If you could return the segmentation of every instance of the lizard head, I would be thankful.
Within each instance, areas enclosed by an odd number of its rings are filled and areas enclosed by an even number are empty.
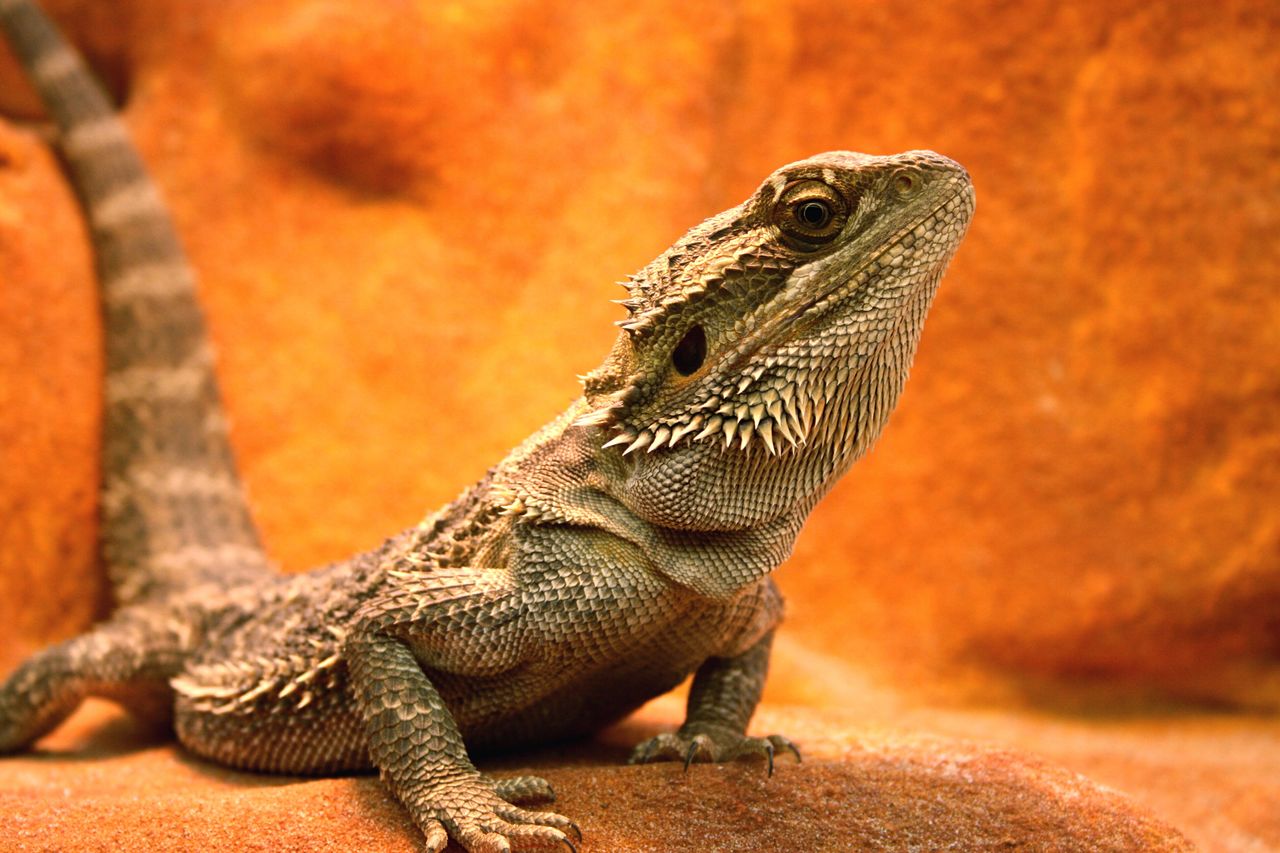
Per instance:
[[[801,518],[878,436],[903,386],[936,287],[971,218],[975,199],[967,172],[955,162],[931,152],[917,151],[885,157],[833,151],[780,168],[747,201],[698,225],[629,281],[622,331],[606,361],[583,381],[588,411],[576,422],[600,438],[602,463],[615,466],[623,484],[620,498],[639,516],[654,524],[689,530],[740,530],[797,510]]]

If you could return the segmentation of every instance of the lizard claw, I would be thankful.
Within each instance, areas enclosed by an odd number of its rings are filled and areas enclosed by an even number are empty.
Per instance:
[[[629,764],[645,764],[649,762],[653,756],[659,744],[659,737],[654,737],[649,739],[636,747],[628,761]]]
[[[642,764],[658,760],[671,760],[682,761],[686,771],[693,762],[698,761],[718,763],[757,757],[765,760],[769,777],[774,774],[776,754],[789,752],[800,762],[800,752],[793,742],[783,736],[751,737],[724,727],[701,724],[688,724],[678,732],[660,734],[638,745],[633,752],[629,763]]]
[[[687,774],[690,765],[696,756],[703,754],[710,756],[714,754],[714,751],[711,739],[702,733],[694,736],[690,742],[684,761],[684,770]]]
[[[578,845],[570,836],[570,832],[581,842],[582,833],[574,822],[559,814],[527,810],[509,802],[506,797],[544,796],[550,792],[550,785],[540,777],[524,776],[500,781],[475,774],[452,785],[410,792],[403,799],[424,834],[426,850],[430,853],[442,853],[451,837],[469,853],[510,853],[513,849],[540,848],[563,845],[572,853],[578,853]]]
[[[802,763],[803,759],[798,747],[789,739],[784,736],[775,734],[768,737],[768,739],[775,748],[785,752],[789,752],[794,756],[797,763]]]
[[[801,763],[803,759],[796,745],[786,737],[774,734],[762,739],[762,747],[767,755],[768,767],[768,776],[772,777],[774,773],[775,756],[778,751],[791,753],[795,758],[797,763]]]

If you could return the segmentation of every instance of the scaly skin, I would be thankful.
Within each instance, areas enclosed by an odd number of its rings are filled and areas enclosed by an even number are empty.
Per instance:
[[[301,576],[279,577],[268,570],[232,464],[193,281],[165,211],[111,108],[76,57],[29,0],[0,0],[0,18],[55,117],[91,224],[103,284],[108,349],[103,511],[105,552],[121,608],[96,630],[32,657],[0,689],[0,753],[25,749],[90,695],[110,695],[143,712],[171,706],[178,739],[192,752],[229,765],[271,772],[326,773],[376,766],[436,852],[452,838],[473,853],[573,842],[578,830],[566,817],[513,804],[551,796],[550,785],[536,777],[496,780],[478,773],[469,755],[589,734],[695,673],[685,725],[638,746],[631,760],[722,761],[773,756],[796,748],[782,736],[750,737],[745,732],[761,692],[783,603],[769,575],[784,559],[812,507],[879,435],[901,390],[937,285],[971,218],[974,193],[964,169],[931,151],[881,157],[834,151],[780,168],[745,203],[703,222],[627,283],[627,318],[609,356],[585,379],[583,396],[447,506],[370,553]]]

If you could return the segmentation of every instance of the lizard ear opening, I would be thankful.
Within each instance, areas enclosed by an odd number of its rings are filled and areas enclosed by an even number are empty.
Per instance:
[[[683,376],[688,376],[697,371],[704,362],[707,350],[707,342],[705,332],[701,325],[694,325],[687,332],[672,352],[671,358],[674,368]]]

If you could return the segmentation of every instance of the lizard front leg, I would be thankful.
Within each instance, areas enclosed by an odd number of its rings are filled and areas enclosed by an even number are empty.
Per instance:
[[[801,755],[795,745],[784,736],[751,737],[745,733],[763,690],[773,635],[772,630],[746,652],[734,657],[709,659],[697,671],[690,691],[686,720],[677,732],[660,734],[637,745],[629,761],[634,764],[660,760],[683,760],[686,768],[694,761],[724,762],[746,757],[758,757],[766,760],[769,774],[773,773],[775,754],[780,751],[791,752],[799,760]]]
[[[451,836],[471,853],[495,853],[512,850],[512,843],[533,845],[562,844],[572,850],[577,850],[566,833],[580,835],[575,824],[559,814],[524,810],[511,802],[551,792],[545,780],[529,777],[498,782],[480,774],[467,756],[461,733],[444,701],[404,642],[395,636],[375,630],[359,630],[346,645],[356,704],[366,729],[370,757],[383,778],[425,836],[428,851],[440,853]]]

